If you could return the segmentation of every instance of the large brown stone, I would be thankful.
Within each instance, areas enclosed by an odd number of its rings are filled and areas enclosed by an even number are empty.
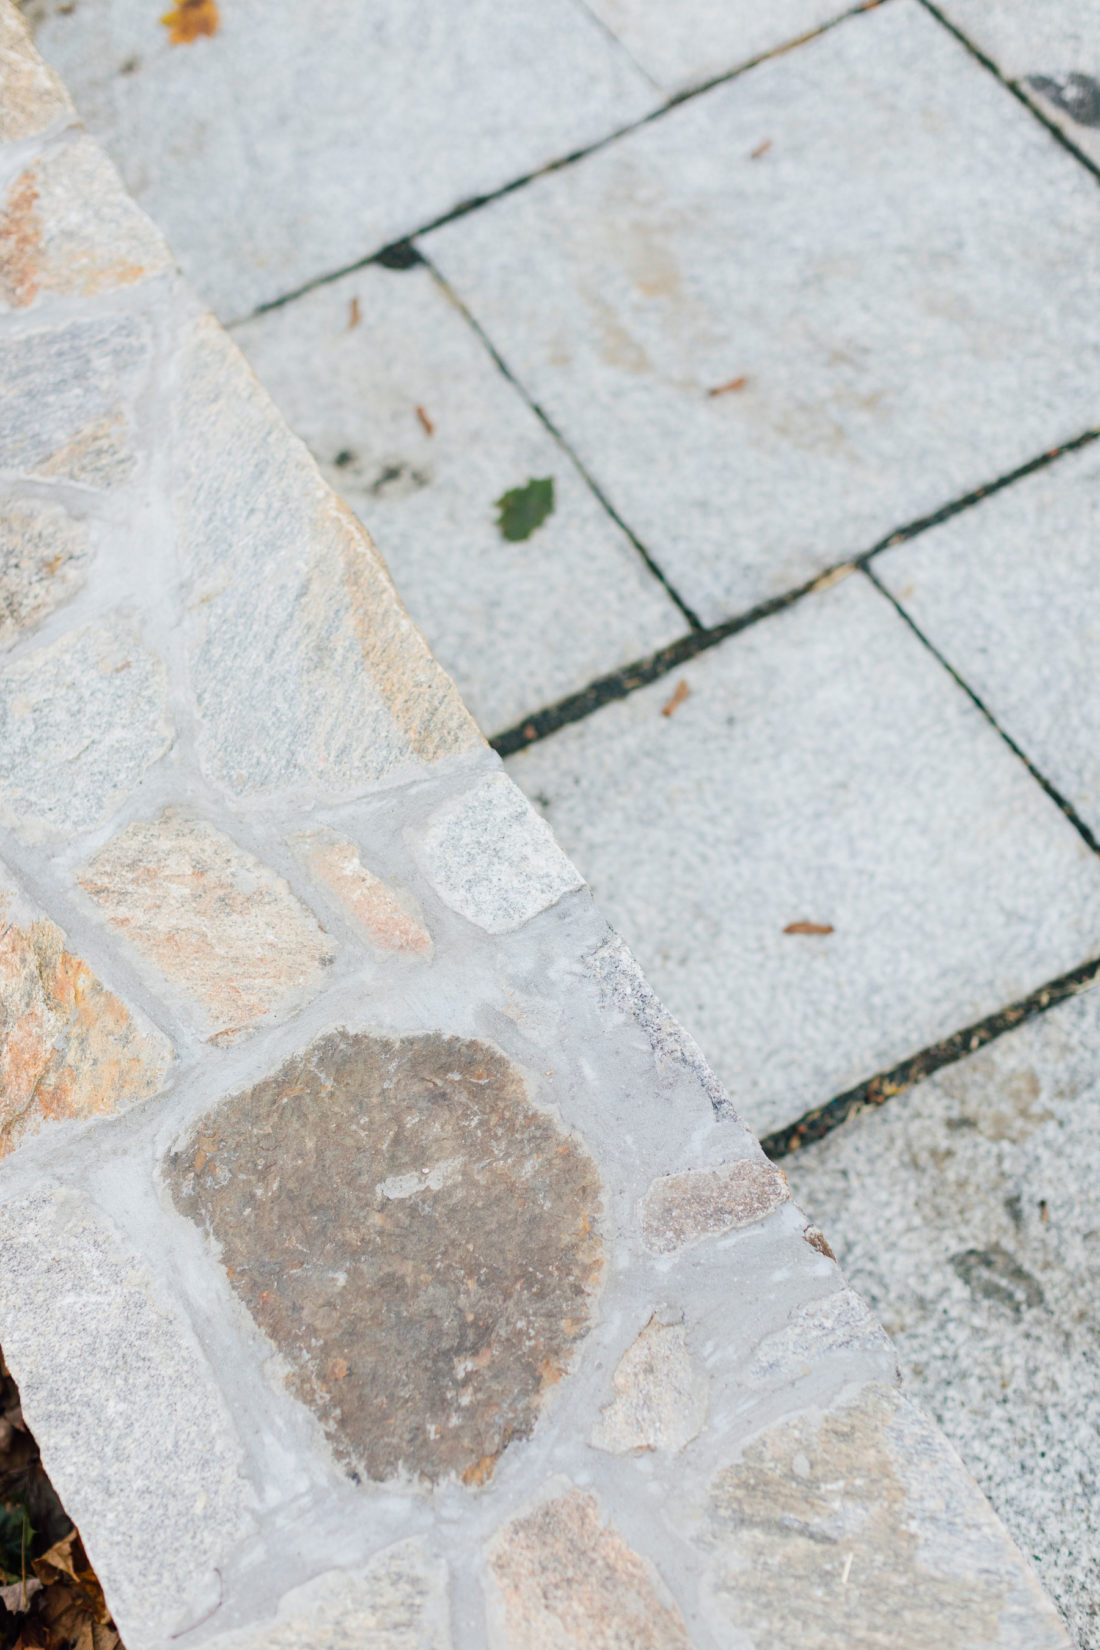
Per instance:
[[[433,1033],[394,1039],[338,1031],[330,1033],[257,1086],[225,1101],[203,1119],[165,1165],[166,1179],[177,1206],[214,1237],[234,1288],[290,1366],[289,1389],[317,1413],[344,1465],[373,1479],[459,1477],[470,1486],[485,1482],[510,1440],[530,1434],[549,1389],[564,1375],[588,1323],[601,1268],[599,1175],[582,1145],[529,1099],[522,1075],[491,1045]]]

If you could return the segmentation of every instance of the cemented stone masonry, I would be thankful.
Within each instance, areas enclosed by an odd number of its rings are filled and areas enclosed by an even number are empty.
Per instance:
[[[129,1650],[171,1645],[388,1650],[678,1650],[1067,1645],[1053,1608],[948,1446],[897,1388],[893,1352],[685,1035],[662,1009],[549,833],[493,757],[399,603],[377,554],[216,325],[199,307],[0,0],[0,291],[0,517],[5,535],[0,585],[0,898],[0,1340],[49,1472],[77,1525]]]

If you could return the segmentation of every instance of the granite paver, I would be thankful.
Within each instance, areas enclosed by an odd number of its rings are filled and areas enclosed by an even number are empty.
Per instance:
[[[1100,951],[1100,865],[1055,805],[882,596],[855,574],[703,654],[680,671],[521,752],[508,763],[515,780],[535,799],[661,993],[711,1057],[742,1116],[764,1133],[1082,962]],[[679,679],[691,692],[670,717],[660,715]]]
[[[999,724],[1100,839],[1100,621],[1096,609],[1096,547],[1100,526],[1100,451],[1090,446],[939,526],[912,544],[876,558],[875,572],[923,632],[984,703]]]
[[[546,412],[685,601],[709,624],[800,585],[824,568],[1100,421],[1100,324],[1093,295],[1100,275],[1100,197],[1094,179],[914,0],[890,0],[686,103],[578,163],[426,236],[420,244],[471,309],[513,373]]]
[[[472,328],[425,268],[396,271],[373,267],[346,277],[235,329],[235,338],[293,429],[306,441],[331,485],[348,500],[372,533],[406,603],[486,733],[501,731],[532,709],[585,686],[592,677],[652,651],[684,631],[684,618],[514,387],[506,381]],[[506,543],[496,525],[494,504],[506,491],[543,476],[554,482],[554,513],[527,541]]]
[[[898,1349],[908,1389],[931,1409],[1058,1599],[1080,1646],[1100,1644],[1100,1555],[1095,1438],[1100,1419],[1097,1293],[1100,1170],[1096,1140],[1100,1038],[1100,990],[1063,1004],[785,1161],[794,1194],[825,1230],[849,1278],[880,1314]]]

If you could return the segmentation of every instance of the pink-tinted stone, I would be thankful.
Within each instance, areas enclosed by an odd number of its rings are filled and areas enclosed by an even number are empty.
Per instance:
[[[652,1182],[641,1204],[642,1231],[646,1246],[656,1253],[668,1253],[707,1238],[718,1236],[761,1220],[790,1198],[786,1177],[767,1161],[747,1159],[713,1168],[697,1169],[662,1177]]]
[[[314,833],[297,838],[296,848],[316,880],[342,905],[374,949],[382,954],[401,953],[429,957],[433,948],[432,939],[410,895],[398,892],[364,866],[357,848],[353,843],[332,833]]]

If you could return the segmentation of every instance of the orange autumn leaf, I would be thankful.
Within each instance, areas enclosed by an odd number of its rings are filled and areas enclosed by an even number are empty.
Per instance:
[[[169,29],[171,45],[192,43],[200,36],[212,36],[217,32],[220,24],[219,10],[215,0],[177,0],[177,4],[159,20]]]

